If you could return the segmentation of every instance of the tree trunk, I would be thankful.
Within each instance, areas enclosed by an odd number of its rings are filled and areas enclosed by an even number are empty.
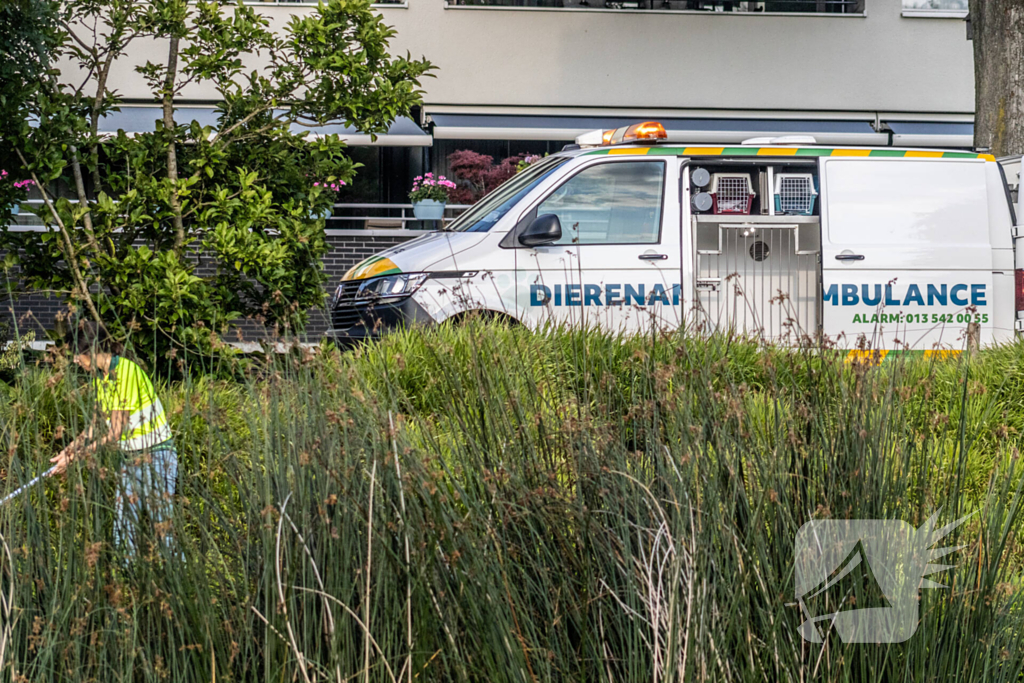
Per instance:
[[[101,67],[97,76],[97,87],[90,116],[90,133],[95,138],[98,133],[98,124],[100,116],[100,112],[105,100],[107,80],[117,52],[111,47],[110,52]],[[102,188],[102,179],[100,174],[99,153],[99,145],[97,141],[90,151],[91,157],[94,195],[98,195]]]
[[[167,169],[168,177],[172,184],[170,204],[173,215],[173,221],[175,233],[174,250],[180,254],[184,241],[184,232],[181,205],[177,188],[178,174],[175,143],[173,138],[175,126],[173,114],[174,86],[176,77],[179,43],[178,36],[172,36],[170,40],[168,62],[163,93],[163,125],[168,136],[167,163]]]
[[[976,100],[975,105],[975,146],[998,156],[1024,153],[1024,0],[970,0],[969,9],[974,56]]]

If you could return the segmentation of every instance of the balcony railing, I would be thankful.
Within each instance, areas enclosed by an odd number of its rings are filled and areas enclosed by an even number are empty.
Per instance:
[[[434,221],[419,221],[413,216],[413,204],[359,203],[339,203],[335,205],[334,215],[328,218],[327,227],[331,229],[358,229],[429,228]],[[472,205],[450,204],[445,207],[445,221],[452,220]]]
[[[251,0],[254,2],[277,4],[309,4],[316,5],[318,0]],[[379,5],[404,5],[407,0],[372,0],[372,4]]]
[[[810,13],[833,14],[859,14],[864,12],[864,0],[446,0],[450,6],[512,7],[537,8],[665,10],[741,13]]]
[[[430,229],[434,227],[434,221],[419,221],[413,214],[413,204],[373,203],[335,203],[333,215],[327,218],[327,229]],[[16,230],[28,231],[45,230],[43,223],[35,214],[24,211],[17,215],[10,226]],[[445,210],[445,221],[451,221],[472,205],[448,204]],[[22,207],[43,205],[43,201],[39,199],[21,201]]]

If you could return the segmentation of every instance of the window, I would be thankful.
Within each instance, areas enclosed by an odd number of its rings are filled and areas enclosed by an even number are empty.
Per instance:
[[[448,0],[448,6],[479,6],[590,9],[640,10],[673,10],[730,13],[795,13],[860,14],[864,12],[863,0]]]
[[[320,0],[245,0],[247,4],[260,4],[264,3],[275,4],[289,4],[316,5]],[[407,0],[372,0],[372,5],[395,5],[404,6]],[[196,2],[199,0],[190,0],[190,2]]]
[[[557,244],[632,244],[655,243],[659,242],[665,165],[660,161],[602,163],[585,169],[568,180],[538,206],[536,215],[555,214],[561,223],[563,237]]]
[[[448,229],[455,231],[476,232],[487,232],[514,206],[533,189],[570,158],[567,157],[551,156],[530,166],[522,172],[517,174],[483,198],[458,218]]]
[[[902,0],[902,7],[905,15],[941,15],[965,16],[968,10],[968,0]]]

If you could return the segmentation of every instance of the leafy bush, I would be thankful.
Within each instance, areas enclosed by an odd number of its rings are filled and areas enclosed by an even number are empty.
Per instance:
[[[33,180],[22,180],[18,181],[13,179],[8,171],[4,169],[0,169],[0,206],[4,212],[0,216],[7,215],[9,220],[9,215],[13,208],[18,205],[27,198],[27,189],[33,184]]]
[[[306,137],[305,127],[336,121],[376,135],[420,101],[419,79],[432,68],[428,61],[389,56],[387,50],[394,33],[365,0],[331,0],[290,21],[279,34],[251,6],[180,0],[120,0],[116,2],[20,0],[49,10],[46,26],[55,25],[56,41],[37,58],[39,68],[16,70],[0,86],[0,160],[17,159],[17,174],[37,179],[47,203],[37,212],[52,231],[36,232],[0,231],[0,246],[18,266],[25,289],[65,292],[70,306],[151,355],[210,352],[233,323],[246,317],[280,331],[301,329],[308,309],[324,303],[324,214],[329,212],[336,192],[357,170],[338,135]],[[121,103],[108,78],[135,40],[151,40],[167,50],[160,60],[136,67],[161,107],[154,110],[155,131],[105,137],[99,128],[102,117]],[[178,118],[182,89],[200,82],[217,92],[216,127]],[[70,81],[76,69],[50,70],[47,63],[63,59],[93,77],[84,86]],[[251,71],[245,66],[252,57],[261,59],[261,68]],[[70,188],[77,201],[58,196],[60,188]],[[104,25],[104,31],[80,31],[82,25]]]

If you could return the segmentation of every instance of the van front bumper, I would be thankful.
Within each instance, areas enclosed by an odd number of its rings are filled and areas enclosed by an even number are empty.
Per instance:
[[[419,325],[433,324],[434,320],[420,304],[416,302],[411,295],[401,300],[385,303],[371,302],[358,304],[352,301],[336,302],[331,311],[331,329],[326,333],[342,345],[352,345],[362,341],[376,339],[393,330]]]

